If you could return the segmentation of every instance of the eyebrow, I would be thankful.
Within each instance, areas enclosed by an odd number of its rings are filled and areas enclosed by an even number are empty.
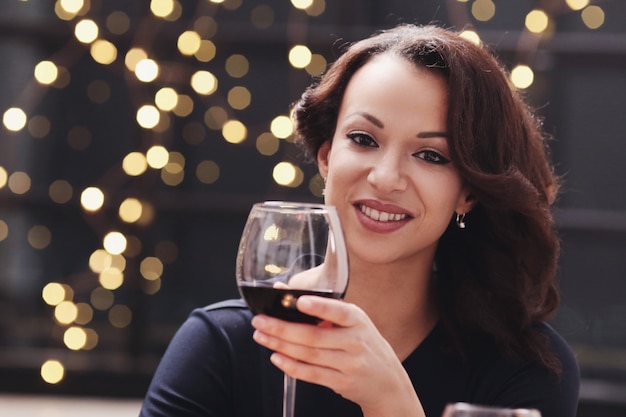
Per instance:
[[[364,118],[373,124],[380,129],[384,129],[384,124],[379,119],[372,115],[366,112],[362,112],[358,111],[351,114],[347,117],[359,116]],[[434,131],[427,131],[423,132],[419,132],[415,137],[424,139],[429,138],[440,137],[447,138],[448,134],[446,132]]]

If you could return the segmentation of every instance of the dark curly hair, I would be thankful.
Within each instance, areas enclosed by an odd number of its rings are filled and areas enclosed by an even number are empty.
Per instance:
[[[505,354],[533,359],[559,374],[560,364],[540,332],[534,330],[533,325],[550,317],[559,305],[559,295],[555,280],[560,243],[556,233],[550,208],[558,191],[558,180],[549,159],[547,140],[540,121],[510,83],[503,67],[489,50],[463,38],[450,30],[435,26],[420,26],[404,24],[350,45],[322,77],[307,89],[295,105],[293,113],[296,124],[296,142],[303,146],[308,157],[314,160],[322,143],[332,139],[343,94],[352,75],[375,55],[393,54],[443,76],[447,82],[448,98],[447,131],[451,158],[463,179],[469,186],[476,203],[466,219],[468,227],[460,230],[451,222],[441,239],[435,256],[436,270],[435,287],[442,320],[453,346],[462,351],[466,341],[480,335],[494,340]]]

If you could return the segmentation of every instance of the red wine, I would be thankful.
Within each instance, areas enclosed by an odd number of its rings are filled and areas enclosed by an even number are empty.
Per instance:
[[[264,314],[282,319],[287,321],[314,324],[319,323],[321,319],[302,313],[296,309],[296,299],[302,295],[314,295],[329,298],[340,299],[343,294],[330,291],[310,290],[288,289],[280,289],[263,285],[259,286],[252,283],[242,282],[239,287],[242,294],[252,312],[256,314]]]

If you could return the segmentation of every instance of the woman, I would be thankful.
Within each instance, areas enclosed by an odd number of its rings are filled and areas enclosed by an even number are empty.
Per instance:
[[[561,337],[544,322],[557,309],[558,295],[554,280],[559,246],[549,210],[559,188],[546,154],[546,143],[539,123],[507,81],[506,74],[488,52],[449,31],[437,27],[402,25],[351,45],[322,78],[305,91],[294,112],[298,140],[316,162],[325,183],[325,203],[337,206],[350,255],[350,284],[343,302],[311,296],[298,299],[298,309],[333,324],[324,326],[290,323],[266,316],[252,317],[240,300],[222,303],[194,312],[174,338],[157,371],[143,406],[142,416],[280,416],[281,370],[298,379],[296,416],[440,416],[446,403],[462,401],[479,404],[540,409],[543,417],[575,416],[578,397],[579,370],[571,351]]]

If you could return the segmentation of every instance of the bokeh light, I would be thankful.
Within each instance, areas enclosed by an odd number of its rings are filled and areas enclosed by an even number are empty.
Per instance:
[[[273,119],[270,126],[270,129],[273,135],[279,138],[284,139],[293,134],[294,128],[293,122],[289,116],[281,115]]]
[[[541,33],[545,31],[548,27],[549,23],[549,18],[547,14],[542,10],[535,9],[528,13],[525,20],[525,25],[528,30],[534,33]]]
[[[87,336],[85,331],[81,328],[76,326],[72,326],[67,329],[64,333],[63,340],[65,345],[71,350],[79,350],[84,347],[87,341]]]
[[[143,128],[147,129],[151,129],[158,125],[158,124],[161,119],[159,109],[152,105],[143,105],[137,110],[136,119],[138,124]]]
[[[302,183],[303,179],[303,173],[301,169],[293,164],[289,162],[280,162],[274,167],[272,175],[275,182],[280,185],[290,187],[297,187]]]
[[[104,202],[104,194],[99,188],[95,187],[87,187],[81,194],[81,204],[84,209],[91,212],[99,210],[103,206]]]
[[[106,234],[103,240],[103,246],[105,250],[109,253],[113,255],[121,254],[125,250],[127,242],[125,237],[121,232],[113,231]]]
[[[197,32],[193,31],[185,31],[178,37],[177,46],[180,53],[184,55],[191,56],[197,53],[200,49],[202,40],[200,36]]]
[[[590,1],[591,0],[565,0],[566,4],[573,10],[581,10],[588,6]]]
[[[122,162],[122,167],[125,173],[130,176],[138,176],[144,173],[147,169],[148,165],[146,157],[143,153],[139,152],[132,152],[125,156]]]
[[[304,45],[294,45],[289,52],[289,63],[296,68],[304,68],[308,66],[311,62],[312,58],[312,53],[308,47]]]
[[[16,132],[22,130],[26,124],[27,120],[27,115],[21,108],[13,107],[5,111],[3,115],[3,123],[7,130]]]
[[[31,189],[32,181],[28,173],[21,171],[17,171],[8,176],[8,186],[11,191],[15,194],[22,195],[27,193]]]
[[[215,161],[207,160],[205,161],[201,161],[197,166],[196,171],[196,175],[199,181],[205,184],[211,184],[217,181],[220,175],[220,169],[218,164]]]
[[[44,60],[39,63],[35,66],[34,75],[36,80],[40,83],[45,85],[49,85],[55,82],[58,76],[58,69],[56,65],[51,61]]]
[[[42,290],[42,297],[45,303],[52,306],[56,306],[66,299],[66,294],[65,287],[61,284],[57,282],[51,282],[46,284]]]
[[[247,74],[249,70],[249,63],[248,59],[244,56],[239,54],[234,54],[227,59],[225,63],[225,68],[227,72],[231,77],[236,78],[241,78]]]
[[[460,32],[460,36],[468,40],[477,45],[481,45],[481,41],[480,37],[476,31],[468,29],[467,29]]]
[[[163,273],[163,264],[158,258],[154,257],[146,257],[141,261],[140,268],[140,272],[143,277],[147,280],[153,281],[160,278]]]
[[[71,301],[63,301],[56,305],[54,312],[54,316],[58,323],[66,325],[72,323],[76,319],[78,314],[78,310],[75,304]]]
[[[237,120],[229,120],[222,126],[222,134],[226,141],[230,143],[237,144],[242,142],[246,139],[247,135],[247,129],[245,125],[241,121]]]
[[[152,168],[156,169],[160,169],[164,167],[168,163],[169,159],[169,153],[166,148],[160,145],[156,145],[151,147],[146,153],[146,160],[148,165]]]
[[[60,382],[64,378],[65,374],[65,369],[61,362],[57,360],[48,360],[43,363],[40,369],[40,373],[43,380],[47,383],[52,384],[56,384]]]
[[[519,89],[525,89],[529,87],[533,83],[534,79],[534,74],[532,70],[529,66],[525,65],[517,65],[511,72],[511,80],[513,84]]]
[[[137,61],[134,67],[135,74],[138,80],[146,83],[154,81],[157,77],[159,73],[159,68],[158,64],[153,60],[148,58],[144,58]]]
[[[488,21],[494,17],[496,12],[496,7],[495,3],[491,0],[476,0],[472,3],[471,10],[472,15],[476,20],[484,22]]]
[[[592,5],[585,8],[581,13],[581,17],[585,25],[590,29],[597,29],[601,27],[604,23],[605,19],[605,14],[603,9],[600,6]]]
[[[90,44],[98,38],[99,33],[99,29],[97,25],[93,20],[89,19],[83,19],[76,24],[74,32],[77,39],[79,41],[86,44]]]
[[[191,78],[191,85],[194,90],[199,94],[205,95],[209,95],[215,92],[218,87],[218,83],[217,79],[210,71],[201,70],[194,73]]]
[[[117,50],[116,46],[112,43],[106,40],[99,39],[92,43],[90,51],[92,56],[94,60],[100,64],[104,65],[108,65],[112,63],[116,60],[117,56]]]
[[[77,14],[83,8],[84,4],[84,0],[58,0],[59,2],[60,7],[61,7],[67,12],[73,14]]]
[[[42,225],[35,225],[28,230],[27,236],[27,240],[31,247],[35,249],[44,249],[50,245],[52,238],[51,230],[47,227]]]

